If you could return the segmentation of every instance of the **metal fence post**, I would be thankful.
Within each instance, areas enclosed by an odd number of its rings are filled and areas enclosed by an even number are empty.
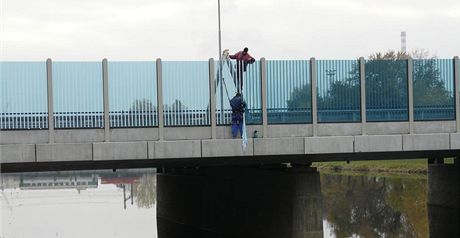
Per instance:
[[[362,135],[366,135],[367,134],[366,121],[367,123],[366,114],[366,94],[365,75],[365,61],[363,57],[359,58],[360,78],[360,88],[361,108],[361,115],[362,131]]]
[[[108,63],[106,58],[105,57],[102,61],[102,65],[103,85],[103,101],[104,107],[103,105],[104,113],[104,141],[109,143],[110,139],[110,129],[109,108],[109,97],[108,76]]]
[[[162,62],[160,58],[159,57],[156,61],[156,65],[157,89],[157,100],[158,120],[158,134],[159,140],[163,140],[164,138],[164,119],[163,114],[164,116],[163,107],[163,98],[162,77]]]
[[[54,143],[54,119],[53,98],[53,93],[52,72],[52,61],[49,57],[46,61],[47,82],[47,94],[48,114],[48,125],[49,139],[49,143]]]
[[[455,56],[453,60],[454,62],[454,71],[455,89],[456,109],[456,132],[459,133],[460,131],[460,70],[459,57],[457,56]]]
[[[317,76],[316,61],[314,57],[310,58],[310,63],[311,83],[311,92],[312,112],[312,122],[313,136],[317,136]]]
[[[409,133],[412,134],[414,133],[414,106],[413,87],[413,60],[412,58],[408,58],[407,63],[408,87],[408,106],[409,112],[408,110],[409,116]]]
[[[266,63],[266,59],[261,57],[260,62],[261,82],[261,90],[262,110],[262,123],[263,127],[262,134],[263,137],[268,137],[268,124],[267,103],[267,78]]]
[[[215,66],[214,59],[210,57],[209,62],[209,85],[210,101],[210,105],[209,109],[211,124],[211,139],[216,139],[216,128],[217,130],[216,123],[216,92],[215,71]]]

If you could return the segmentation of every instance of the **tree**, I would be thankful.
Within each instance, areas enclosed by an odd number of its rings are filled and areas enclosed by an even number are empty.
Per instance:
[[[427,233],[428,229],[426,215],[426,209],[424,197],[426,193],[426,180],[408,178],[402,179],[396,176],[390,177],[378,177],[359,175],[321,174],[323,202],[323,216],[332,226],[333,231],[337,237],[422,237]]]
[[[156,195],[155,190],[156,192],[156,175],[154,174],[145,174],[140,178],[139,183],[134,185],[134,195],[136,199],[136,203],[138,207],[150,208],[151,207],[155,204]]]
[[[188,110],[188,107],[184,105],[181,101],[182,100],[175,99],[175,101],[170,105],[165,105],[165,111],[175,111],[179,112]]]
[[[371,109],[402,109],[407,108],[408,102],[407,59],[411,58],[414,59],[413,71],[414,85],[414,107],[422,106],[453,105],[454,99],[452,93],[446,89],[444,81],[441,79],[435,55],[430,57],[429,51],[424,50],[417,50],[410,53],[399,52],[390,50],[384,53],[378,52],[370,55],[365,63],[366,101],[366,108]],[[360,102],[360,73],[359,64],[357,64],[349,73],[349,77],[342,81],[336,81],[331,84],[327,93],[318,99],[318,104],[329,109],[352,109],[359,108]],[[290,99],[287,102],[288,108],[292,109],[306,107],[311,105],[311,98],[310,85],[308,84],[292,90]]]
[[[292,91],[288,100],[287,99],[287,104],[288,110],[296,110],[300,109],[311,108],[311,95],[310,84],[307,83],[298,88],[296,88]]]
[[[157,107],[148,99],[144,98],[142,99],[138,99],[134,101],[129,109],[130,112],[141,112],[139,111],[148,112],[152,112],[157,110]]]
[[[413,52],[412,57],[414,60],[413,70],[414,86],[414,107],[435,106],[441,106],[454,105],[454,98],[453,93],[448,91],[444,82],[441,77],[441,73],[438,68],[436,58],[435,56],[429,56],[429,52],[424,50],[418,50]]]

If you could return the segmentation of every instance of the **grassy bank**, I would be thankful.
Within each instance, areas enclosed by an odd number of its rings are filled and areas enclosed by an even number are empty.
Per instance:
[[[410,173],[427,173],[427,159],[413,159],[409,160],[389,160],[367,161],[359,161],[347,163],[345,162],[329,162],[313,163],[313,166],[317,167],[320,170],[335,170],[339,171],[344,170],[349,171],[372,172],[387,172]],[[448,163],[453,163],[453,159],[446,159],[445,162]]]

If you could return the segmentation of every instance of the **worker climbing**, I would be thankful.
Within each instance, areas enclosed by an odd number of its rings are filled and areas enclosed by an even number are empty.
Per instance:
[[[243,98],[242,92],[243,82],[243,76],[244,72],[246,72],[248,64],[251,64],[255,62],[254,58],[248,54],[248,49],[246,46],[243,50],[233,55],[229,55],[229,50],[227,49],[223,51],[222,55],[222,59],[223,59],[220,63],[220,67],[218,70],[218,76],[217,85],[220,81],[225,89],[230,105],[232,109],[232,124],[231,129],[233,138],[237,138],[239,133],[240,138],[242,138],[242,148],[245,149],[248,142],[246,130],[245,115],[246,104]],[[222,77],[222,72],[225,64],[229,70],[229,74],[233,79],[234,85],[236,89],[236,95],[231,99],[230,99],[226,83],[224,77]],[[234,66],[229,59],[236,59],[236,69]]]
[[[248,48],[246,47],[241,51],[237,52],[236,54],[232,55],[229,56],[230,59],[235,59],[236,61],[236,80],[235,84],[237,88],[238,92],[242,92],[243,86],[243,76],[244,72],[246,72],[248,64],[252,64],[256,61],[255,60],[248,52]]]
[[[230,100],[230,104],[232,109],[232,124],[231,129],[233,138],[237,138],[238,134],[239,131],[240,135],[240,138],[243,137],[244,113],[246,108],[246,104],[242,97],[241,93],[237,92],[235,96]]]

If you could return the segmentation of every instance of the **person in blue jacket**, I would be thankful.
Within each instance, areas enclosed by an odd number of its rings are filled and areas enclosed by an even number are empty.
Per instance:
[[[238,136],[238,132],[240,132],[240,138],[239,136],[240,139],[243,133],[243,114],[246,108],[246,104],[243,99],[241,93],[237,92],[235,96],[230,100],[230,104],[232,109],[232,125],[231,129],[233,138],[235,138]]]

